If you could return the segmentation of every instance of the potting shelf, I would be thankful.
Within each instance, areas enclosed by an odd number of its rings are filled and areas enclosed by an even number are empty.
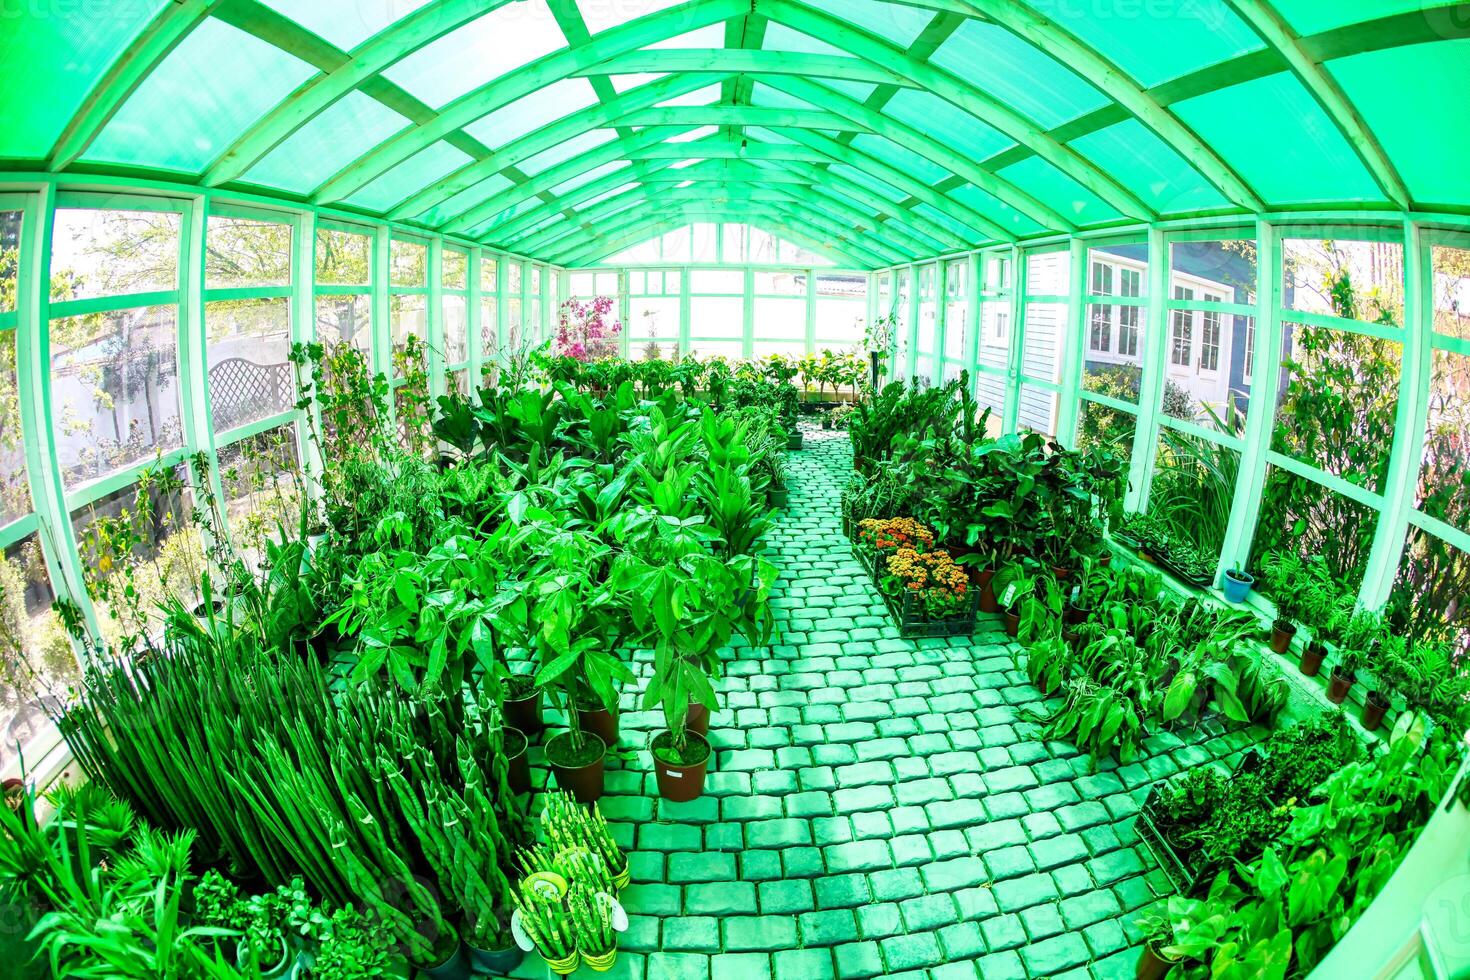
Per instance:
[[[715,755],[702,799],[677,805],[657,798],[647,746],[662,717],[635,709],[651,664],[646,656],[634,662],[639,678],[625,687],[620,751],[609,760],[602,808],[629,854],[634,882],[621,896],[632,918],[611,976],[643,980],[807,980],[885,976],[947,980],[1132,978],[1141,934],[1135,921],[1142,910],[1174,888],[1138,836],[1136,815],[1154,781],[1243,750],[1253,739],[1209,721],[1197,731],[1152,736],[1133,764],[1102,763],[1096,770],[1068,744],[1040,741],[1025,712],[1043,699],[1012,664],[1016,650],[993,617],[981,617],[974,635],[905,640],[842,532],[838,496],[852,473],[849,438],[804,423],[807,448],[787,455],[790,502],[768,537],[768,555],[781,568],[775,603],[780,632],[772,647],[727,649],[722,708],[710,721]],[[546,968],[531,956],[513,976],[546,978]],[[538,746],[532,754],[538,782],[546,779]]]

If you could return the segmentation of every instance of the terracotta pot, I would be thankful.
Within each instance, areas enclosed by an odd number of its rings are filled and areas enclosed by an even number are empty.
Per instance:
[[[1143,946],[1136,970],[1136,980],[1162,980],[1178,961],[1165,959],[1156,952],[1152,943]]]
[[[1273,622],[1270,647],[1273,651],[1280,654],[1286,653],[1297,631],[1296,625],[1280,620]]]
[[[1329,700],[1336,704],[1342,704],[1347,696],[1356,679],[1355,675],[1345,675],[1341,673],[1339,667],[1335,666],[1331,672],[1327,693]]]
[[[600,707],[584,708],[578,707],[578,723],[583,731],[595,734],[610,748],[615,747],[619,739],[619,717],[605,708]]]
[[[1099,560],[1100,567],[1104,568],[1108,568],[1111,566],[1113,559],[1113,554],[1110,550],[1103,554]]]
[[[1058,582],[1065,581],[1071,577],[1073,569],[1056,566],[1049,566],[1050,570]]]
[[[1317,676],[1319,672],[1326,654],[1325,648],[1315,644],[1309,644],[1301,653],[1299,668],[1302,674],[1308,676]]]
[[[597,756],[590,761],[568,762],[558,762],[559,755],[564,761],[571,748],[571,732],[564,732],[550,738],[546,745],[548,763],[559,787],[568,791],[580,803],[590,803],[600,799],[603,793],[604,772],[606,745],[594,734],[585,731],[582,737],[593,745]]]
[[[688,707],[686,718],[686,727],[687,731],[696,733],[702,736],[708,736],[710,713],[708,708],[699,702],[691,701]]]
[[[1085,622],[1090,614],[1090,610],[1076,606],[1069,602],[1064,609],[1064,623],[1067,625],[1077,625]]]
[[[1008,610],[1003,612],[1004,627],[1007,635],[1013,638],[1018,637],[1019,629],[1019,615]]]
[[[651,743],[656,780],[661,797],[672,802],[690,802],[703,794],[706,772],[713,751],[704,737],[686,729],[686,737],[691,747],[702,746],[705,754],[698,762],[679,764],[667,761],[659,756],[658,749],[672,746],[672,735],[667,732],[660,732]]]
[[[502,706],[506,724],[519,730],[529,738],[544,730],[542,718],[542,698],[541,691],[533,687],[529,692],[517,694],[514,690],[508,690]]]
[[[979,607],[980,611],[993,614],[1000,610],[993,586],[994,570],[988,568],[978,572],[977,581],[980,588]]]
[[[518,794],[529,792],[532,788],[528,753],[529,741],[525,734],[514,728],[508,728],[503,731],[502,736],[508,763],[508,782],[512,791]]]
[[[1377,691],[1370,691],[1366,696],[1364,705],[1360,716],[1363,727],[1369,731],[1375,731],[1380,728],[1384,719],[1386,712],[1390,706],[1390,701],[1381,693]]]

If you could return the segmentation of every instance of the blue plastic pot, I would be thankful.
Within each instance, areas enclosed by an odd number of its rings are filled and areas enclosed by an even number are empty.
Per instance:
[[[1235,604],[1244,603],[1251,590],[1255,579],[1250,574],[1236,570],[1229,570],[1222,575],[1221,587],[1225,598],[1229,602]]]

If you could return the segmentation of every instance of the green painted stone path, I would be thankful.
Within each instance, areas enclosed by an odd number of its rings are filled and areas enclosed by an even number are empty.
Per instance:
[[[790,505],[768,537],[768,554],[781,568],[777,599],[780,633],[770,648],[728,650],[722,709],[712,720],[711,740],[717,750],[702,799],[681,805],[659,799],[645,748],[661,716],[635,710],[641,680],[625,692],[620,753],[609,764],[602,807],[631,856],[633,883],[621,896],[632,920],[611,977],[657,980],[816,980],[886,976],[928,980],[1133,977],[1140,910],[1172,889],[1133,830],[1133,817],[1151,782],[1186,768],[1233,755],[1253,740],[1208,724],[1197,733],[1154,735],[1144,758],[1125,766],[1105,762],[1096,770],[1068,744],[1040,741],[1025,714],[1043,699],[1012,664],[1015,648],[990,616],[971,637],[903,641],[841,532],[838,497],[853,470],[846,433],[806,432],[806,449],[787,454]],[[532,955],[515,976],[546,977],[546,968]]]

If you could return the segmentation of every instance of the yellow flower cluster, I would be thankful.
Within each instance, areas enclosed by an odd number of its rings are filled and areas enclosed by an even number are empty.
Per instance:
[[[970,583],[965,570],[957,565],[946,551],[921,552],[910,548],[902,548],[887,558],[885,585],[891,592],[904,589],[914,593],[921,602],[926,614],[934,618],[942,618],[964,610]]]
[[[858,540],[860,545],[876,552],[891,552],[906,548],[921,552],[929,551],[934,542],[933,532],[913,518],[900,517],[885,519],[866,519],[859,523]]]

